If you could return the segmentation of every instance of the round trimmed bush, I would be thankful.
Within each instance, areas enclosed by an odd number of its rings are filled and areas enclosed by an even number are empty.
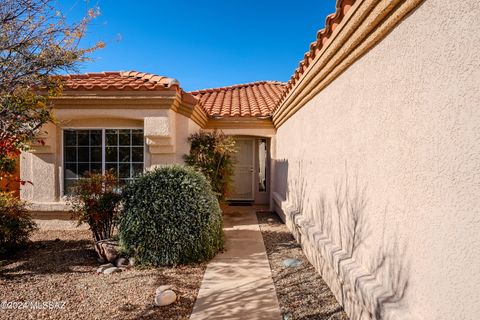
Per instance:
[[[152,266],[171,265],[192,263],[212,258],[223,247],[222,216],[218,201],[205,177],[191,168],[177,165],[170,165],[157,168],[142,175],[138,179],[126,186],[123,192],[123,211],[120,217],[118,226],[120,242],[124,250],[129,254],[135,257],[137,264]]]

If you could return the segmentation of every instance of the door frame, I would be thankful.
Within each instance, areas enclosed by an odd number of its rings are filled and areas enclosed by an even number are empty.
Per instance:
[[[232,137],[235,141],[240,140],[247,140],[251,141],[252,145],[252,160],[251,165],[252,163],[251,176],[251,190],[252,198],[250,199],[228,198],[228,201],[232,201],[239,202],[237,201],[254,202],[255,200],[255,196],[256,192],[255,185],[255,181],[258,179],[255,174],[257,165],[256,164],[256,156],[257,152],[256,149],[257,141],[256,137],[244,136],[232,136]]]
[[[253,150],[252,155],[253,159],[252,182],[252,192],[253,198],[249,199],[227,198],[227,201],[235,202],[239,202],[252,203],[262,205],[267,205],[270,203],[271,179],[271,137],[265,136],[241,135],[230,135],[235,141],[242,140],[249,140],[253,141]],[[259,191],[259,184],[260,178],[259,174],[260,166],[259,150],[260,140],[266,140],[266,157],[265,161],[266,179],[266,191]]]
[[[255,137],[255,155],[254,178],[254,203],[264,205],[269,204],[270,200],[270,181],[271,174],[270,170],[271,160],[271,154],[270,150],[271,146],[271,139],[268,137],[257,136],[259,137]],[[264,139],[266,142],[266,148],[265,171],[266,187],[265,191],[259,191],[260,177],[259,173],[260,167],[260,157],[259,153],[260,141]]]

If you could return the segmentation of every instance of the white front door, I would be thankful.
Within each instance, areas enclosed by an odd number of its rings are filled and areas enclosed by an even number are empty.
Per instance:
[[[235,138],[237,148],[237,152],[235,156],[236,163],[235,164],[235,172],[233,178],[233,189],[229,200],[254,200],[254,173],[255,157],[254,159],[255,151],[255,138]]]

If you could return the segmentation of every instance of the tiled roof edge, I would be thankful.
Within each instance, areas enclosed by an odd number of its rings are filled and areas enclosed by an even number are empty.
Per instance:
[[[314,60],[317,55],[321,50],[333,32],[340,23],[357,0],[337,0],[336,7],[336,12],[327,16],[324,29],[322,29],[317,32],[316,41],[312,42],[308,51],[304,54],[304,58],[300,62],[298,67],[295,71],[286,85],[286,89],[283,93],[279,102],[279,106],[294,87],[298,81]]]
[[[228,90],[232,90],[240,88],[248,87],[256,85],[269,84],[284,86],[288,85],[286,84],[288,83],[277,81],[254,81],[256,82],[252,82],[243,84],[239,84],[228,86],[212,88],[200,89],[201,90],[190,91],[189,93],[194,95],[215,92],[223,91]]]
[[[160,87],[162,88],[179,90],[180,84],[176,79],[164,76],[148,73],[133,71],[104,71],[102,72],[89,72],[81,74],[70,74],[54,76],[54,77],[65,81],[69,80],[71,81],[93,79],[100,79],[107,78],[112,76],[120,78],[127,78],[140,80],[151,86],[144,89],[154,90]],[[80,83],[73,86],[66,85],[68,89],[75,90],[88,90],[94,88],[105,90],[106,89],[113,89],[122,90],[129,85],[120,88],[117,84],[111,83],[97,84],[96,86]],[[138,90],[141,84],[137,84],[137,87],[130,87],[130,89]]]

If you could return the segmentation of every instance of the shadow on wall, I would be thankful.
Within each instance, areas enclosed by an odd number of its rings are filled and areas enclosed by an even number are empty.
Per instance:
[[[352,320],[361,319],[387,319],[394,314],[399,314],[403,320],[408,318],[403,299],[408,288],[409,264],[406,258],[406,245],[401,245],[395,235],[385,236],[386,222],[375,224],[375,228],[383,228],[374,232],[383,234],[383,240],[377,244],[378,249],[373,249],[371,243],[366,244],[366,240],[372,235],[372,225],[366,214],[368,204],[367,185],[361,182],[356,174],[350,179],[346,163],[344,174],[339,178],[335,179],[332,186],[333,190],[321,190],[313,185],[315,179],[311,173],[315,171],[312,163],[302,161],[289,168],[288,159],[276,162],[276,184],[284,190],[275,190],[279,195],[283,191],[285,201],[281,208],[287,224],[297,241],[301,243],[306,255],[327,283]],[[385,208],[384,217],[387,217]]]
[[[272,191],[277,194],[279,198],[284,199],[286,198],[288,191],[288,160],[276,160],[272,159],[272,164],[271,166],[273,171],[272,172],[274,176],[274,184],[275,190]]]

